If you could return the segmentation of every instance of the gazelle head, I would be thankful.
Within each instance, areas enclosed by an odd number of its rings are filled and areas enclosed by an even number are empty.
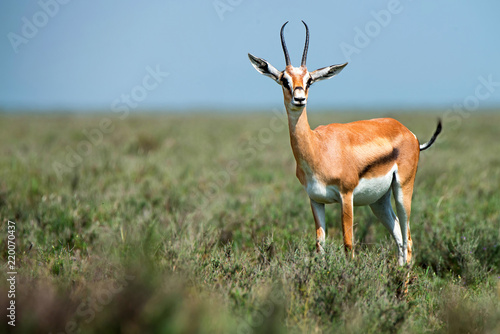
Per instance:
[[[306,63],[309,40],[309,32],[308,27],[304,21],[302,21],[306,29],[306,39],[300,67],[292,67],[284,37],[284,29],[287,23],[283,24],[280,34],[281,38],[281,42],[285,58],[286,66],[285,70],[279,71],[267,61],[261,58],[248,54],[251,62],[255,69],[262,74],[270,77],[275,81],[282,86],[285,105],[287,110],[302,110],[306,105],[310,86],[315,82],[325,79],[329,79],[339,73],[347,64],[334,65],[318,69],[312,72],[307,71]]]

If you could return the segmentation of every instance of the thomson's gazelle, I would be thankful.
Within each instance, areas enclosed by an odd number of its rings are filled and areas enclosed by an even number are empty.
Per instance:
[[[353,206],[369,205],[372,211],[390,232],[397,244],[399,264],[403,264],[411,260],[412,244],[409,225],[413,187],[420,153],[432,145],[441,130],[441,121],[429,142],[421,145],[413,133],[396,120],[389,118],[366,120],[343,124],[330,124],[311,130],[307,118],[306,107],[309,89],[312,84],[318,81],[331,78],[340,72],[348,63],[329,66],[310,72],[306,68],[309,34],[307,25],[303,22],[306,29],[306,40],[300,67],[292,67],[283,35],[285,24],[281,27],[281,42],[285,57],[286,69],[280,72],[267,61],[249,54],[250,61],[257,71],[271,78],[282,86],[284,101],[287,112],[291,145],[296,162],[296,175],[308,194],[316,226],[316,246],[318,252],[322,252],[325,238],[325,203],[340,203],[342,210],[342,220],[343,240],[346,251],[353,253]],[[397,217],[392,208],[390,197],[392,191],[394,195],[397,209]]]

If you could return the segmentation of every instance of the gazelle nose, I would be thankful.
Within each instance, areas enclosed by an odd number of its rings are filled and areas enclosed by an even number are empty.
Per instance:
[[[296,88],[295,88],[293,96],[294,101],[298,103],[302,103],[306,98],[304,89],[302,87],[298,87]]]

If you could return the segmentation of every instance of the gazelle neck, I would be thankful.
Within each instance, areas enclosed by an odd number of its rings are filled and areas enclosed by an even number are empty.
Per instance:
[[[299,165],[303,160],[309,161],[312,157],[313,153],[312,148],[312,140],[313,132],[310,127],[308,122],[306,108],[304,106],[302,110],[290,110],[288,106],[286,106],[289,127],[290,139],[292,150],[296,161]]]

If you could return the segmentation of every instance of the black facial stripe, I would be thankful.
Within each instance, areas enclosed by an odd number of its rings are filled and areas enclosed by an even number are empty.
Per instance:
[[[311,86],[313,82],[312,78],[310,76],[306,84],[306,86],[307,88]]]
[[[288,80],[283,76],[282,76],[280,81],[282,82],[283,87],[284,87],[289,90],[290,90],[290,86]]]

